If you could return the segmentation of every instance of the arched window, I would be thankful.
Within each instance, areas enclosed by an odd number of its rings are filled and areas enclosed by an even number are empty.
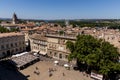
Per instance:
[[[15,43],[16,48],[17,47],[17,43]]]
[[[6,48],[9,48],[9,46],[10,45],[6,44]]]
[[[6,54],[4,51],[2,54],[5,58]]]
[[[62,54],[59,54],[59,58],[62,59]]]
[[[50,50],[50,55],[52,55],[52,52]]]
[[[11,47],[13,47],[13,44],[11,42]]]
[[[14,50],[12,50],[11,53],[12,55],[14,52]]]
[[[24,45],[24,40],[23,43]]]
[[[1,45],[1,49],[4,49],[5,48],[4,45]]]
[[[11,54],[9,50],[7,52],[7,56],[10,56]]]
[[[18,52],[18,49],[16,49],[16,52]]]
[[[19,50],[21,51],[21,49],[22,51],[21,46]]]
[[[5,55],[5,52],[1,53],[4,55]]]
[[[55,57],[57,57],[57,53],[55,51],[54,56]]]
[[[65,55],[66,60],[68,57],[68,55]]]

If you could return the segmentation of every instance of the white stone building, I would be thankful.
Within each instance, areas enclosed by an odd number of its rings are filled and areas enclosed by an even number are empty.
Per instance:
[[[60,60],[68,61],[68,56],[70,53],[69,49],[66,48],[66,43],[68,40],[74,42],[75,42],[76,38],[76,37],[65,36],[59,35],[55,34],[57,35],[46,34],[48,44],[47,47],[47,55],[53,58]]]
[[[30,39],[31,51],[36,52],[40,54],[45,55],[47,54],[47,38],[46,37],[39,34],[34,34],[30,36]]]
[[[16,54],[20,52],[22,52],[26,50],[25,47],[25,39],[23,34],[19,33],[0,33],[0,58],[2,58],[10,56]]]

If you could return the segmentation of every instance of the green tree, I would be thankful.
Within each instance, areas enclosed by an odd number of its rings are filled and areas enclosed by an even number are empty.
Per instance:
[[[0,27],[0,32],[3,33],[9,32],[9,30],[8,29],[1,26]]]
[[[105,41],[101,39],[97,39],[89,35],[79,35],[78,34],[77,39],[75,43],[73,43],[69,41],[66,44],[67,48],[71,51],[71,54],[69,56],[69,60],[73,60],[71,59],[76,58],[78,62],[78,63],[82,64],[80,63],[87,65],[86,70],[87,71],[93,69],[106,76],[110,74],[116,72],[114,71],[119,72],[120,70],[118,67],[120,66],[119,62],[118,64],[119,57],[119,53],[117,48],[112,45],[108,42],[105,42]]]
[[[59,30],[59,35],[63,35],[64,33],[65,32],[61,30],[60,32]]]
[[[74,48],[74,43],[70,41],[68,41],[66,42],[67,46],[65,47],[69,48],[69,49],[73,54]]]
[[[15,32],[19,31],[19,28],[12,28],[11,27],[10,32]]]

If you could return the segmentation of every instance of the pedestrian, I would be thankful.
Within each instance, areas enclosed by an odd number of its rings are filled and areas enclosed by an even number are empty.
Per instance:
[[[36,71],[33,72],[36,74]]]
[[[48,72],[51,72],[50,68],[49,67]]]
[[[49,77],[53,76],[52,75],[51,71],[50,73],[49,71]]]
[[[36,67],[36,70],[38,70],[38,67]]]
[[[39,73],[41,72],[37,71],[37,75],[41,74]]]
[[[63,76],[65,76],[64,72],[63,71]]]

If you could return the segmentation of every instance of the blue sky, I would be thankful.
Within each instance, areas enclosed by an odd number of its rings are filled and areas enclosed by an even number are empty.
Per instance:
[[[19,18],[30,19],[109,19],[113,18],[120,19],[120,0],[0,0],[0,18],[11,18],[13,13],[15,12]]]

